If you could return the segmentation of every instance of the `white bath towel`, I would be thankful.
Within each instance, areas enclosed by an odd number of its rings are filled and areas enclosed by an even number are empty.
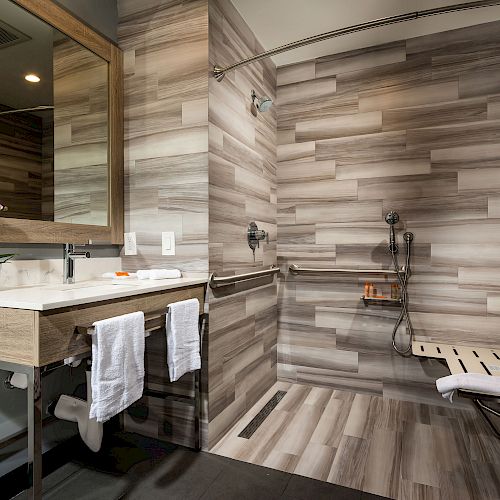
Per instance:
[[[184,374],[201,368],[200,345],[199,329],[198,325],[199,315],[199,301],[196,299],[191,299],[170,304],[167,316],[167,326],[166,330],[167,338],[167,362],[171,381],[176,381]]]
[[[142,396],[144,383],[144,353],[145,339],[144,312],[137,312],[95,322],[95,332],[92,337],[92,367],[91,374],[92,396],[92,403],[90,411],[90,418],[95,418],[99,422],[104,422],[125,409]]]
[[[180,270],[176,269],[152,269],[150,270],[141,270],[137,271],[137,278],[141,280],[150,279],[171,279],[180,278],[182,275]]]
[[[484,394],[500,396],[500,377],[497,377],[483,374],[469,373],[464,373],[462,374],[455,374],[440,378],[436,380],[436,387],[443,397],[452,402],[454,391],[460,389]]]

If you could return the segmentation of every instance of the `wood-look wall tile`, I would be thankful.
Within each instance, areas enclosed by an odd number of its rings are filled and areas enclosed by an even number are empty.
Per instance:
[[[382,203],[377,201],[361,202],[354,201],[350,202],[335,202],[325,203],[303,204],[297,205],[296,210],[296,224],[309,224],[331,222],[362,222],[379,221],[382,213]]]
[[[432,171],[456,171],[460,169],[473,168],[480,168],[495,167],[500,160],[500,146],[494,142],[487,144],[483,144],[464,146],[459,146],[454,148],[442,149],[436,149],[431,151]]]
[[[408,39],[406,42],[407,55],[417,55],[424,52],[431,52],[435,55],[442,54],[454,54],[458,51],[469,48],[475,44],[481,44],[487,41],[491,43],[499,43],[499,21],[487,23],[431,34]]]
[[[415,222],[412,226],[412,231],[420,243],[445,244],[496,244],[500,243],[500,235],[496,235],[495,227],[496,221],[492,219],[487,220],[483,219],[478,221],[468,220],[463,221],[457,220],[452,220],[448,222],[442,221]]]
[[[489,121],[473,122],[466,125],[462,124],[457,125],[433,127],[407,130],[407,149],[423,149],[428,150],[445,149],[473,145],[498,143],[500,136],[499,120],[490,120]]]
[[[279,67],[277,71],[277,85],[279,86],[310,80],[315,78],[315,61],[307,61],[302,63]]]
[[[281,145],[277,147],[277,162],[309,162],[314,161],[315,157],[315,150],[316,146],[314,141],[309,142],[305,142],[294,144],[287,144]]]
[[[470,289],[487,290],[500,291],[500,287],[499,283],[500,273],[496,268],[484,267],[458,267],[458,282],[460,287]]]
[[[358,113],[358,99],[356,94],[336,94],[320,99],[298,101],[291,104],[282,105],[277,108],[277,118],[280,129],[288,129],[295,128],[296,123],[302,121],[305,114],[309,120],[327,118],[334,118]]]
[[[318,348],[293,345],[286,345],[280,344],[278,347],[278,362],[286,362],[295,366],[308,367],[345,372],[358,372],[358,353],[344,350],[328,349],[322,346]]]
[[[395,131],[337,138],[317,141],[316,144],[315,154],[317,160],[341,159],[345,160],[349,159],[354,162],[362,158],[366,159],[370,159],[379,154],[401,153],[406,150],[406,131]],[[301,145],[301,143],[294,145],[297,146]]]
[[[337,75],[337,92],[343,94],[351,94],[356,92],[379,89],[385,87],[392,87],[397,88],[402,85],[406,85],[410,84],[416,85],[425,83],[431,80],[432,75],[431,70],[431,56],[428,54],[419,54],[411,57],[402,62],[367,68]]]
[[[459,192],[493,192],[493,193],[497,192],[500,187],[500,174],[497,168],[480,168],[476,169],[469,169],[458,171],[458,188]]]
[[[292,182],[286,183],[281,183],[278,187],[278,201],[285,202],[288,200],[300,200],[304,201],[313,200],[353,199],[357,199],[358,185],[358,180],[311,180],[311,181],[296,183]]]
[[[488,99],[487,111],[487,115],[488,119],[500,119],[500,98],[496,97],[498,98],[492,98]]]
[[[395,200],[444,196],[453,196],[457,195],[457,174],[453,173],[444,173],[442,174],[436,174],[416,176],[407,176],[399,178],[392,178],[388,181],[383,178],[369,179],[360,179],[358,182],[358,200],[373,200],[378,199],[391,200]]]
[[[383,222],[354,222],[350,223],[322,223],[316,225],[316,243],[325,245],[359,244],[367,244],[376,245],[382,242],[386,242],[388,237],[387,227],[384,227]]]
[[[487,211],[488,209],[488,213],[487,216],[490,218],[500,218],[500,196],[488,196],[488,200],[487,202],[488,206]]]
[[[462,99],[457,101],[445,102],[394,109],[390,109],[383,111],[383,130],[394,130],[422,128],[426,127],[483,120],[487,118],[487,105],[486,98],[482,98]]]
[[[337,55],[323,57],[316,60],[316,78],[350,72],[358,70],[376,67],[404,61],[406,60],[406,48],[404,42],[395,42],[387,44],[375,46]]]
[[[488,217],[488,197],[484,195],[467,194],[461,194],[458,196],[434,197],[418,199],[384,200],[383,205],[383,212],[385,213],[391,210],[396,210],[409,229],[410,229],[415,222],[422,221],[427,221],[429,222],[474,219],[473,220],[483,219]]]
[[[458,243],[452,244],[445,244],[433,243],[431,246],[431,256],[433,265],[451,265],[459,267],[496,267],[500,266],[500,244],[462,244]]]
[[[400,155],[393,155],[397,159],[392,159],[377,161],[377,157],[372,161],[366,162],[361,162],[354,164],[345,164],[341,161],[337,162],[336,174],[336,178],[340,180],[345,179],[380,178],[395,177],[410,175],[431,174],[431,161],[427,158],[412,158],[408,159],[396,157]]]
[[[460,74],[459,79],[459,94],[461,98],[465,98],[475,96],[483,96],[500,93],[500,69],[491,69],[484,71],[476,71],[469,73]]]
[[[373,112],[362,113],[331,118],[318,119],[309,121],[299,121],[296,125],[296,142],[304,142],[314,140],[318,140],[364,134],[372,132],[376,132],[382,130],[382,113],[379,111],[371,111]]]
[[[360,112],[366,112],[378,110],[384,110],[412,106],[429,104],[439,102],[455,100],[459,98],[457,81],[445,82],[428,83],[421,85],[408,87],[402,86],[398,88],[387,88],[376,90],[364,91],[359,94],[359,108]]]
[[[336,165],[334,160],[326,160],[324,161],[302,162],[298,163],[294,162],[278,162],[277,167],[277,177],[279,182],[284,182],[310,180],[322,180],[335,179],[336,175]]]
[[[328,77],[319,79],[318,78],[303,82],[280,86],[277,89],[277,94],[276,105],[281,106],[298,102],[308,101],[327,98],[336,92],[336,78]]]

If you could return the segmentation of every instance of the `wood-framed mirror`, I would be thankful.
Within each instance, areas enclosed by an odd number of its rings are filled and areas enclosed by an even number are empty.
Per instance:
[[[119,48],[51,0],[2,0],[0,12],[0,62],[4,76],[0,88],[0,208],[8,207],[0,212],[0,243],[68,243],[123,244],[123,199],[123,55]]]

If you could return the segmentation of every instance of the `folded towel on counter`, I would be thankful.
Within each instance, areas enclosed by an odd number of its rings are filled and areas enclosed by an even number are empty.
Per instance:
[[[177,269],[152,269],[150,270],[140,270],[136,272],[137,276],[139,280],[152,279],[156,280],[161,279],[170,279],[179,278],[182,276],[181,272]]]
[[[201,368],[200,346],[199,325],[198,327],[199,315],[199,303],[198,299],[191,299],[170,304],[167,316],[166,328],[167,342],[167,362],[171,381],[176,381],[184,374]]]
[[[500,396],[500,377],[497,377],[483,374],[469,373],[464,373],[462,374],[455,374],[440,378],[436,380],[436,385],[437,389],[442,395],[445,398],[452,402],[454,391],[460,389],[484,394]]]
[[[90,418],[94,418],[99,422],[105,422],[125,409],[142,396],[144,383],[144,356],[145,336],[144,315],[143,311],[94,322],[95,332],[92,336],[92,367],[91,371],[92,403],[90,410]]]

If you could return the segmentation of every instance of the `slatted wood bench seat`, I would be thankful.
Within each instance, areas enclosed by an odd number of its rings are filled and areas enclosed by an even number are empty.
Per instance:
[[[500,349],[437,343],[414,341],[412,345],[412,352],[415,356],[427,358],[442,359],[446,362],[451,374],[475,373],[493,376],[494,377],[500,377]],[[489,417],[488,413],[500,418],[500,413],[486,404],[481,400],[498,400],[500,397],[500,392],[497,396],[465,390],[459,390],[458,394],[462,396],[470,397],[480,412],[485,418],[497,437],[500,437],[500,433],[495,425]]]

